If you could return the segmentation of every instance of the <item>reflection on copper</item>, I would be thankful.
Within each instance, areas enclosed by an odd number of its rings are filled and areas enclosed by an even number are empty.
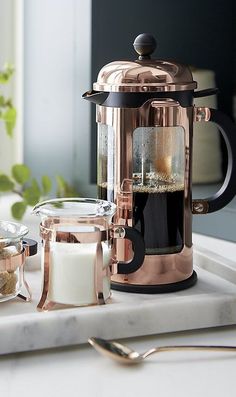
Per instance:
[[[146,255],[143,265],[136,272],[124,275],[117,274],[112,276],[112,281],[122,283],[138,285],[156,285],[172,283],[185,280],[189,278],[192,274],[193,270],[192,261],[192,249],[185,246],[181,252],[176,254],[160,255]]]
[[[95,300],[93,300],[99,304],[105,304],[105,301],[103,293],[103,280],[104,276],[103,261],[103,253],[101,241],[101,237],[99,242],[98,240],[97,243],[96,253],[95,260],[95,278],[94,282]]]
[[[25,251],[23,248],[22,252],[16,255],[8,256],[5,258],[1,258],[0,261],[0,271],[4,271],[13,272],[18,268],[24,265],[26,254],[25,256]]]
[[[27,302],[30,302],[32,299],[32,292],[25,278],[24,268],[22,265],[20,268],[21,278],[22,276],[23,285],[26,291],[26,296],[21,293],[22,294],[17,294],[21,296],[19,297]]]
[[[47,310],[49,310],[49,307],[47,305],[47,299],[49,284],[49,276],[50,256],[50,241],[47,237],[47,239],[43,241],[43,247],[44,254],[43,252],[44,257],[43,266],[43,283],[42,294],[39,302],[37,306],[38,309]]]
[[[100,71],[98,75],[97,82],[93,84],[93,88],[95,91],[118,92],[155,92],[172,91],[180,91],[193,90],[198,86],[194,80],[193,82],[192,74],[189,68],[183,65],[162,60],[153,60],[148,59],[145,65],[145,60],[125,61],[118,61],[112,62],[104,66]]]
[[[207,107],[194,107],[194,121],[197,122],[205,121],[205,122],[209,121],[211,116],[211,112],[209,108]]]

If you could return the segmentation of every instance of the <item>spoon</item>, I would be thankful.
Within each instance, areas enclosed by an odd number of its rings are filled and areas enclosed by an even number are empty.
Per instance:
[[[108,341],[100,338],[92,337],[87,340],[98,352],[110,358],[123,364],[127,364],[129,365],[142,363],[145,358],[155,353],[159,353],[167,351],[177,351],[182,350],[188,351],[192,350],[221,351],[227,351],[236,352],[236,346],[209,345],[184,345],[162,346],[150,349],[144,353],[141,354],[122,344],[114,341]]]

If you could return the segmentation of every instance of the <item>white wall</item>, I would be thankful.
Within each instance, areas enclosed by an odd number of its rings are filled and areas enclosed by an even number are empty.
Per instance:
[[[59,174],[63,175],[68,181],[77,183],[79,191],[84,195],[92,195],[95,191],[93,186],[89,186],[90,114],[90,105],[81,99],[82,93],[90,88],[91,6],[91,0],[24,0],[24,122],[24,160],[33,170],[34,176],[39,177],[44,174],[52,176]]]

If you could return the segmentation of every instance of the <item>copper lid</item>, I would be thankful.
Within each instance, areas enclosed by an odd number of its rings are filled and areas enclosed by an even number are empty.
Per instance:
[[[104,66],[100,71],[98,75],[97,82],[93,84],[93,89],[97,91],[118,92],[143,92],[178,91],[193,90],[197,87],[197,83],[193,79],[190,69],[184,65],[164,60],[155,60],[150,58],[150,54],[155,50],[156,42],[154,38],[148,34],[141,34],[134,40],[134,47],[139,56],[138,60],[130,61],[118,61],[112,62]]]

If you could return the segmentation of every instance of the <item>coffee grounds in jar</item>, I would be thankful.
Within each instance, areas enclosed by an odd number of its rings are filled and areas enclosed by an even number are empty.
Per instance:
[[[0,294],[5,295],[7,295],[14,294],[16,290],[17,279],[17,275],[12,271],[3,270],[5,271],[0,271]],[[0,243],[0,260],[5,259],[12,256],[9,252],[4,251],[5,245],[6,247],[5,243]]]
[[[15,293],[16,288],[17,278],[16,274],[14,272],[2,271],[4,272],[0,272],[0,294],[5,295],[7,295]]]

